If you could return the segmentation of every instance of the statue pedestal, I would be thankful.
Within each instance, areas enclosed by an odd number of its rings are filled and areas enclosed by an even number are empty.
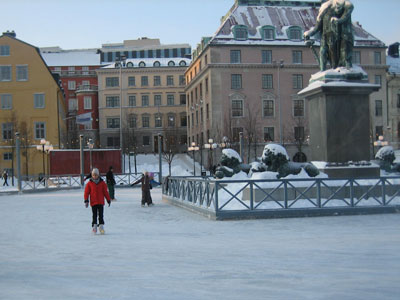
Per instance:
[[[371,159],[370,122],[370,107],[369,96],[371,93],[380,89],[380,85],[370,84],[365,80],[366,74],[358,69],[354,72],[342,68],[335,70],[331,70],[313,75],[310,85],[298,94],[308,99],[308,114],[310,133],[310,140],[311,160],[316,161],[320,161],[342,163],[350,161],[368,161]],[[360,76],[356,76],[357,72]],[[341,80],[341,75],[344,80]]]

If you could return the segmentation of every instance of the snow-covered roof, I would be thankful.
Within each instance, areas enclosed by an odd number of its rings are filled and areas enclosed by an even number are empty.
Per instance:
[[[173,67],[173,66],[177,67],[181,66],[182,67],[190,65],[191,61],[191,59],[183,58],[139,58],[135,59],[128,59],[125,61],[126,67],[135,68],[142,68],[147,67],[145,68],[154,67]],[[108,65],[103,67],[102,68],[102,69],[106,69],[119,67],[117,63],[112,63]]]
[[[389,66],[389,73],[393,73],[400,74],[400,59],[399,57],[397,58],[389,56],[387,56],[387,60],[386,61]]]
[[[319,12],[319,8],[315,6],[277,6],[243,6],[239,5],[232,10],[214,36],[211,40],[210,44],[239,44],[248,45],[252,44],[285,45],[304,45],[304,40],[290,40],[287,34],[289,28],[293,26],[301,27],[303,31],[311,29],[315,24]],[[354,23],[353,27],[355,39],[355,46],[384,46],[384,43],[364,30],[359,23]],[[245,40],[234,40],[233,29],[235,25],[245,25],[248,30],[248,38]],[[275,40],[263,40],[260,29],[264,26],[271,26],[275,27]]]
[[[97,49],[68,50],[61,50],[56,52],[46,51],[46,48],[41,49],[41,54],[43,58],[48,66],[60,67],[65,66],[100,66],[100,54],[97,54]]]

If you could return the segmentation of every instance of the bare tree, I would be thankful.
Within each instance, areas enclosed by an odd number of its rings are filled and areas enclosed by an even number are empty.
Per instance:
[[[172,163],[175,157],[179,152],[179,133],[178,128],[175,127],[171,128],[164,128],[164,135],[165,147],[164,147],[162,155],[163,155],[163,159],[168,163],[169,169],[169,176],[171,176],[171,171]]]
[[[246,107],[247,113],[244,119],[244,130],[247,137],[247,161],[250,162],[251,156],[251,146],[253,143],[254,147],[254,158],[256,158],[257,144],[257,138],[259,130],[258,129],[259,122],[260,110],[257,110],[256,106],[253,104],[251,107],[249,102],[246,102]]]
[[[28,175],[29,173],[29,168],[28,170],[29,162],[29,157],[30,157],[29,153],[29,149],[31,144],[31,140],[30,138],[31,134],[27,126],[26,122],[21,122],[19,125],[19,131],[20,135],[21,147],[22,151],[21,152],[23,157],[25,157],[25,174]]]

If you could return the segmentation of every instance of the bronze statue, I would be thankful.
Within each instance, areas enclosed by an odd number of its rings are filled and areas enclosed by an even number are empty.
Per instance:
[[[326,71],[328,61],[332,69],[333,68],[341,67],[352,68],[352,57],[354,42],[352,27],[351,15],[354,8],[353,4],[348,0],[327,0],[321,7],[317,18],[316,25],[310,30],[304,33],[305,41],[309,41],[311,37],[318,33],[321,35],[319,65],[320,64],[320,71]]]

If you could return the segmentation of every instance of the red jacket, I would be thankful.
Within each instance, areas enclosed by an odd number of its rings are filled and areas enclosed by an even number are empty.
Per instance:
[[[84,193],[84,201],[89,200],[89,195],[90,197],[90,204],[93,208],[94,205],[105,205],[104,198],[106,198],[108,203],[109,203],[111,199],[109,195],[107,186],[105,182],[100,178],[100,181],[96,184],[91,178],[89,181],[86,185]]]

